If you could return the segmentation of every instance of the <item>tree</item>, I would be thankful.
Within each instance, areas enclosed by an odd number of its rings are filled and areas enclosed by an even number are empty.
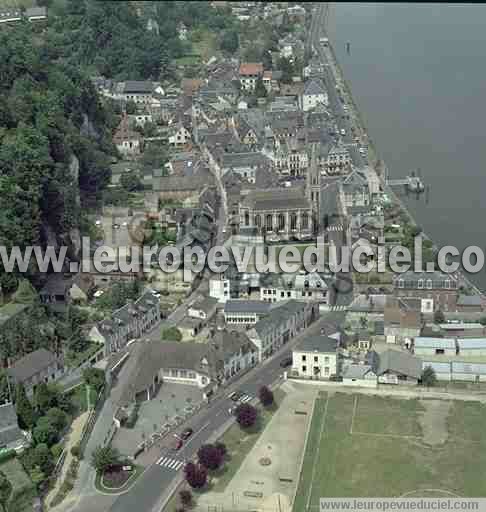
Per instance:
[[[263,98],[267,96],[267,91],[261,77],[259,77],[256,82],[255,84],[255,88],[254,92],[257,97],[259,98]]]
[[[31,462],[33,467],[38,466],[44,474],[50,474],[54,467],[54,463],[52,454],[48,446],[44,443],[39,443],[33,450]]]
[[[129,192],[139,191],[143,189],[142,183],[137,173],[131,172],[124,172],[120,177],[120,183],[123,188]]]
[[[119,461],[119,455],[118,451],[110,446],[99,446],[93,451],[91,461],[91,466],[100,474]]]
[[[126,113],[130,115],[135,115],[137,112],[137,104],[132,100],[128,100],[126,104]]]
[[[292,79],[294,74],[294,68],[291,61],[287,58],[285,57],[281,57],[278,61],[278,69],[282,72],[282,76],[281,81],[284,83],[292,83]]]
[[[207,481],[207,470],[203,466],[194,464],[193,462],[190,462],[185,465],[184,472],[187,483],[193,488],[201,488],[205,486]]]
[[[179,492],[179,498],[181,503],[183,507],[191,507],[191,506],[193,502],[193,496],[190,490],[184,489]]]
[[[55,427],[58,432],[62,432],[67,424],[67,417],[64,411],[57,407],[53,407],[47,411],[46,417],[48,418],[51,424]]]
[[[38,385],[35,390],[34,395],[34,402],[36,407],[39,412],[44,413],[50,408],[57,406],[58,402],[59,390],[55,386],[51,386],[43,382]]]
[[[23,384],[19,383],[16,387],[15,400],[15,404],[20,428],[26,430],[30,430],[34,424],[34,412],[31,404],[26,394]]]
[[[438,310],[434,312],[434,323],[439,324],[441,324],[445,322],[445,316],[442,310]]]
[[[41,444],[45,444],[49,447],[56,443],[59,437],[58,432],[47,416],[41,416],[37,422],[33,430],[33,436],[36,443]]]
[[[256,421],[258,414],[256,408],[249,404],[240,404],[237,408],[235,412],[237,421],[240,426],[244,428],[248,428],[254,425]]]
[[[209,470],[216,470],[222,465],[223,459],[221,452],[214,445],[210,444],[205,444],[200,447],[197,453],[198,457],[199,464]]]
[[[262,386],[259,390],[258,396],[261,403],[264,407],[268,407],[274,404],[274,396],[272,391],[266,386]]]
[[[229,54],[234,54],[238,48],[239,42],[238,35],[236,31],[230,30],[232,31],[225,31],[222,38],[220,46],[223,51]]]
[[[421,377],[421,382],[423,386],[431,387],[435,385],[437,381],[436,375],[434,370],[431,366],[427,366],[423,371]]]
[[[224,460],[225,457],[227,453],[227,449],[226,445],[222,442],[216,442],[214,445],[215,447],[219,452],[223,460]]]
[[[0,502],[2,506],[3,512],[7,512],[7,504],[11,495],[13,488],[12,484],[7,478],[3,471],[0,471]]]
[[[71,336],[68,340],[67,345],[70,350],[77,353],[80,353],[84,351],[89,347],[90,343],[89,339],[84,335],[80,329],[77,329]]]
[[[150,143],[146,147],[141,158],[141,164],[144,170],[148,171],[155,169],[161,169],[165,170],[165,165],[168,161],[168,153],[166,147],[160,144]]]
[[[31,304],[35,302],[37,298],[37,294],[31,283],[26,279],[21,279],[17,289],[13,296],[14,302],[18,304]]]
[[[83,371],[83,379],[86,384],[92,387],[99,393],[105,384],[105,374],[103,370],[95,368],[88,368]]]
[[[162,340],[171,341],[182,341],[182,335],[180,331],[175,327],[171,327],[162,331]]]

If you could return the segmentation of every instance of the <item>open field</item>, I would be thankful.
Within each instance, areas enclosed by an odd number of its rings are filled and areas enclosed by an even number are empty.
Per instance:
[[[456,401],[452,402],[428,400],[401,400],[390,398],[336,393],[332,394],[321,394],[316,403],[300,481],[294,508],[295,512],[319,510],[319,497],[396,497],[404,495],[412,497],[424,497],[454,495],[470,497],[486,496],[486,482],[482,476],[486,470],[486,437],[483,433],[486,420],[486,406],[477,403]]]

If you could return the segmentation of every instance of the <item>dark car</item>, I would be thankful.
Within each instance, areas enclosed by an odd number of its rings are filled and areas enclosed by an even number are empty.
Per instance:
[[[280,361],[280,365],[283,369],[284,368],[291,366],[293,361],[291,356],[289,357],[284,358]]]
[[[186,440],[193,434],[193,429],[191,428],[187,428],[180,434],[181,439]]]
[[[179,437],[175,435],[174,437],[175,437],[174,441],[172,445],[172,449],[173,451],[177,451],[182,448],[183,444],[183,440]]]

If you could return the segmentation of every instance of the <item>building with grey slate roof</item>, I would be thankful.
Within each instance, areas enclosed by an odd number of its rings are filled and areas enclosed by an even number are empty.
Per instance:
[[[104,319],[93,326],[89,332],[89,338],[93,341],[98,343],[104,347],[106,357],[124,348],[130,340],[138,338],[155,327],[160,321],[161,317],[159,299],[150,292],[146,292],[134,302],[130,302],[113,313],[109,319]]]
[[[1,405],[0,406],[0,451],[7,449],[14,449],[18,451],[22,450],[29,442],[29,436],[21,430],[18,425],[18,420],[14,405],[11,403],[6,403]]]
[[[251,191],[240,204],[239,208],[240,222],[240,228],[256,228],[260,231],[264,230],[267,234],[279,239],[304,238],[310,237],[313,232],[312,206],[303,188],[299,187],[280,188]]]
[[[233,331],[222,330],[217,332],[209,343],[173,342],[161,342],[152,340],[136,345],[127,364],[130,365],[129,378],[124,384],[120,395],[119,406],[126,407],[136,401],[150,400],[154,397],[159,386],[166,382],[171,382],[198,386],[208,395],[220,385],[240,372],[244,371],[256,364],[258,360],[256,347],[245,333]]]
[[[373,351],[370,354],[371,365],[375,374],[378,376],[378,382],[385,384],[396,384],[415,385],[418,383],[422,373],[422,359],[407,352],[391,349],[378,354]]]
[[[456,338],[446,338],[424,337],[418,336],[414,338],[413,347],[413,353],[419,356],[436,355],[442,355],[454,357],[457,353]]]
[[[8,369],[9,376],[14,384],[22,384],[28,396],[32,395],[37,385],[41,383],[47,383],[54,382],[64,375],[64,367],[62,358],[57,356],[48,350],[42,348],[28,354],[17,361]]]
[[[342,375],[343,379],[343,385],[353,386],[368,387],[377,387],[377,377],[370,365],[362,364],[349,364],[344,367]]]
[[[456,310],[458,286],[457,280],[451,275],[439,271],[433,272],[419,272],[409,271],[402,273],[396,274],[393,279],[394,293],[397,296],[412,296],[433,299],[435,310],[441,310],[444,312]]]
[[[295,336],[318,318],[319,314],[319,309],[318,304],[314,303],[299,302],[294,300],[288,300],[287,302],[279,303],[273,308],[248,331],[248,336],[258,348],[259,361],[265,359]]]
[[[243,326],[247,326],[254,325],[270,311],[271,306],[268,302],[249,300],[234,299],[226,301],[224,308],[224,317],[226,325]]]

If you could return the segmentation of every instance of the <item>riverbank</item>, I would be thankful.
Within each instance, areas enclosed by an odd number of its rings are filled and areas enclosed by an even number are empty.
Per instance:
[[[393,203],[399,207],[408,217],[410,224],[418,226],[416,220],[400,197],[387,184],[384,177],[388,174],[386,164],[380,157],[374,141],[369,138],[365,122],[363,116],[356,103],[352,94],[350,84],[345,78],[328,34],[324,32],[326,28],[323,28],[324,35],[328,38],[328,50],[327,54],[330,58],[328,64],[331,71],[337,84],[339,84],[346,102],[349,106],[349,113],[355,127],[356,133],[368,146],[368,162],[378,178],[383,189],[390,198]],[[456,276],[463,282],[466,287],[471,289],[477,294],[482,295],[483,292],[461,271],[457,271]],[[428,234],[422,231],[423,236],[432,242],[432,249],[437,253],[439,248]]]

